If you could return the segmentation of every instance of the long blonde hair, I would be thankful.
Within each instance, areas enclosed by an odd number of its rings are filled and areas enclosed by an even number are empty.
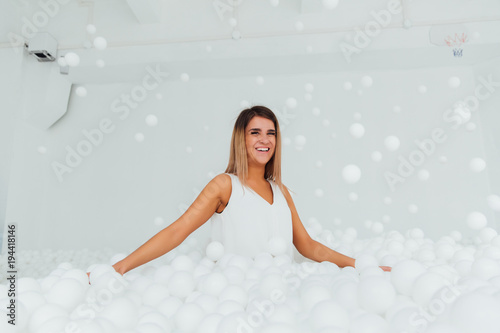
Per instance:
[[[274,155],[266,165],[264,178],[275,182],[284,194],[284,186],[281,179],[281,134],[279,124],[276,116],[270,109],[264,106],[254,106],[241,111],[235,122],[231,139],[230,148],[230,155],[228,165],[224,173],[229,173],[237,175],[242,185],[249,187],[246,183],[246,179],[248,175],[248,168],[247,153],[245,137],[245,130],[248,124],[253,117],[258,116],[271,120],[274,124],[276,132],[276,141]]]

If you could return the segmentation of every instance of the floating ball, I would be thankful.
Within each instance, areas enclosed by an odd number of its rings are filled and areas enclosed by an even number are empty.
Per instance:
[[[334,9],[338,6],[339,0],[322,0],[323,7],[329,10],[333,10]]]
[[[342,173],[343,178],[347,183],[352,184],[357,183],[359,180],[361,176],[361,172],[360,168],[356,165],[348,165],[343,168]]]
[[[364,133],[365,133],[365,129],[363,125],[359,123],[355,123],[351,125],[349,129],[350,134],[355,138],[359,138],[363,137]]]
[[[470,169],[474,172],[478,172],[477,173],[481,172],[485,169],[486,165],[486,163],[483,159],[479,158],[474,158],[470,161],[469,165]]]
[[[152,127],[157,125],[158,123],[158,119],[155,115],[151,114],[147,116],[146,115],[145,121],[147,125]]]
[[[468,215],[467,219],[467,223],[468,227],[474,230],[479,230],[487,226],[487,219],[485,215],[479,212],[473,212]]]
[[[361,80],[361,84],[365,87],[371,87],[373,83],[373,81],[372,77],[368,76],[363,76]]]
[[[76,88],[76,93],[79,97],[83,97],[87,96],[87,89],[85,87],[81,86],[80,86]]]
[[[461,82],[459,78],[455,76],[448,78],[448,83],[451,88],[456,88],[461,85],[460,84]]]
[[[91,24],[88,24],[86,27],[87,32],[90,34],[95,34],[97,29],[96,29],[95,25]]]
[[[418,91],[423,94],[427,92],[427,87],[425,85],[421,85],[418,87]]]
[[[190,81],[189,80],[189,75],[186,73],[182,73],[180,77],[181,81],[186,82]]]
[[[382,160],[382,156],[381,152],[377,151],[373,151],[375,152],[372,152],[371,157],[373,161],[378,162]]]
[[[386,149],[388,149],[390,151],[396,151],[400,146],[400,141],[398,137],[394,136],[389,136],[385,138],[384,142]]]
[[[289,108],[293,109],[297,107],[297,100],[294,98],[288,98],[286,101],[286,106]]]
[[[65,54],[64,58],[66,62],[66,64],[70,67],[74,67],[78,66],[80,62],[80,58],[76,53],[70,52]]]
[[[96,37],[93,42],[94,47],[99,50],[103,50],[106,49],[107,45],[107,42],[105,38],[101,37]]]
[[[487,197],[487,201],[490,208],[496,211],[500,211],[500,196],[491,194]]]

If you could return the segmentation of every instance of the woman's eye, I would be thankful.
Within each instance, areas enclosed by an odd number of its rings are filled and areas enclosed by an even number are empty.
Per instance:
[[[258,132],[251,132],[251,134],[258,134]]]

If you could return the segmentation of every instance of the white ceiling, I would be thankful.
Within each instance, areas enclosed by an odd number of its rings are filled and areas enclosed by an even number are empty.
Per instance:
[[[260,72],[281,72],[303,70],[311,71],[373,68],[380,67],[407,67],[437,65],[469,65],[500,55],[500,0],[404,0],[402,13],[391,15],[387,25],[359,54],[353,54],[353,63],[348,63],[340,50],[341,43],[352,43],[357,29],[364,30],[367,25],[375,23],[374,13],[387,12],[388,5],[395,0],[341,0],[334,10],[325,9],[318,0],[281,0],[275,8],[269,0],[73,0],[44,1],[56,5],[44,10],[38,0],[3,0],[0,4],[0,20],[1,24],[0,47],[9,48],[8,32],[25,37],[27,29],[32,23],[38,31],[47,31],[58,40],[60,55],[73,50],[82,58],[81,66],[72,70],[73,80],[103,79],[103,70],[95,67],[95,59],[106,60],[105,71],[113,77],[125,71],[131,73],[143,69],[145,63],[164,62],[182,71],[187,68],[201,75],[241,75]],[[451,50],[430,44],[429,31],[432,26],[442,26],[447,24],[463,24],[469,30],[469,42],[465,49],[463,58],[449,57]],[[105,51],[94,50],[91,43],[95,36],[105,37],[109,45]],[[95,35],[89,34],[85,28],[92,23],[98,31]],[[214,4],[229,10],[219,14]],[[47,22],[38,22],[39,28],[34,23],[46,16]],[[241,35],[240,39],[232,39],[235,34]],[[239,4],[231,7],[230,2]]]

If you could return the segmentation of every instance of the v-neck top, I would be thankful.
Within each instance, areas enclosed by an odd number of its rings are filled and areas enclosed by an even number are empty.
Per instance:
[[[286,199],[280,189],[274,181],[268,180],[271,185],[273,193],[273,203],[271,204],[248,186],[244,187],[236,175],[227,173],[231,178],[232,190],[230,198],[225,208],[220,214],[216,212],[211,216],[211,239],[223,243],[226,253],[232,253],[245,256],[254,257],[260,253],[265,252],[275,255],[285,254],[293,258],[293,234],[291,213]]]

